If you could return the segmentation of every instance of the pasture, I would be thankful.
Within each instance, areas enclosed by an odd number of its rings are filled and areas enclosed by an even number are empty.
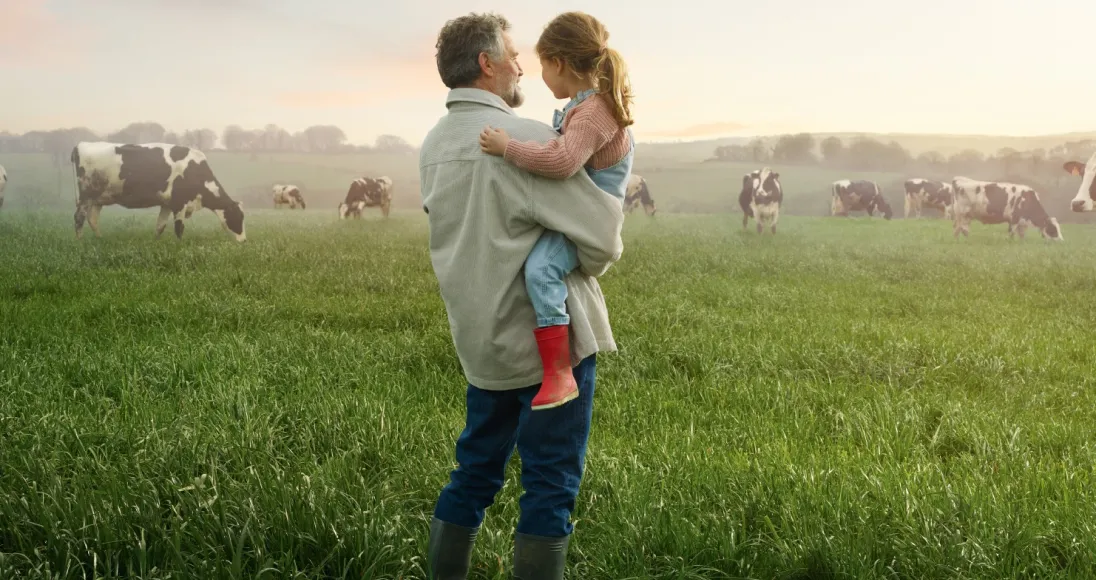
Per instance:
[[[421,210],[416,154],[338,154],[244,153],[215,150],[206,152],[212,169],[233,199],[243,201],[245,211],[273,207],[270,188],[275,184],[290,184],[299,186],[309,208],[336,214],[352,180],[364,176],[388,176],[393,179],[392,210]],[[743,174],[759,168],[758,164],[694,161],[703,157],[697,145],[687,144],[638,144],[634,172],[646,178],[660,214],[731,214],[741,220],[737,199]],[[903,182],[910,177],[950,180],[954,176],[842,170],[820,166],[767,164],[780,174],[785,195],[781,216],[829,216],[832,182],[842,179],[875,181],[894,210],[895,220],[902,217],[904,203]],[[22,211],[48,209],[73,212],[76,193],[71,165],[67,160],[57,166],[46,154],[0,154],[0,165],[6,168],[10,179],[3,211]],[[1069,201],[1076,192],[1080,178],[1069,176],[1063,171],[1053,184],[1038,188],[1048,213],[1064,223],[1096,224],[1096,214],[1076,214],[1069,211]],[[974,178],[1026,180],[1016,177],[974,174]],[[103,212],[129,214],[128,210],[107,206]],[[941,217],[941,211],[927,209],[923,217]]]
[[[592,439],[570,555],[569,579],[1073,577],[1096,575],[1096,452],[1091,437],[1096,408],[1091,370],[1096,229],[1064,224],[1065,243],[1007,241],[1006,226],[974,226],[970,240],[954,241],[949,222],[783,216],[777,237],[740,232],[740,215],[713,213],[733,206],[739,179],[722,198],[712,180],[669,167],[649,172],[660,214],[651,220],[638,211],[625,223],[625,257],[601,279],[620,351],[600,357]],[[101,239],[73,240],[70,205],[27,211],[17,188],[0,215],[0,486],[0,577],[422,578],[429,512],[453,462],[452,445],[462,425],[463,382],[428,259],[425,221],[411,187],[397,184],[403,209],[384,222],[374,209],[363,221],[336,221],[334,203],[310,203],[307,212],[248,208],[248,243],[233,242],[207,210],[193,217],[183,240],[153,238],[155,211],[104,210]],[[516,457],[473,553],[474,579],[507,578],[519,489]],[[231,194],[261,176],[213,159]],[[342,167],[329,180],[336,199],[350,170]],[[674,215],[666,207],[711,208],[712,214]]]
[[[298,185],[310,209],[326,210],[334,216],[352,180],[358,177],[387,175],[393,179],[393,210],[421,210],[417,156],[376,154],[321,155],[266,153],[253,155],[212,150],[208,155],[211,167],[232,198],[244,201],[245,209],[272,208],[271,187],[276,183]],[[757,168],[746,164],[685,162],[669,157],[643,156],[641,147],[637,153],[635,172],[646,177],[660,212],[702,214],[738,212],[737,198],[743,174]],[[11,179],[5,207],[17,210],[48,208],[71,211],[74,207],[75,187],[70,163],[54,166],[47,155],[0,155],[0,165],[6,167]],[[790,215],[826,215],[830,206],[830,182],[846,177],[879,180],[884,194],[900,216],[903,203],[902,182],[906,177],[896,173],[846,172],[816,167],[808,168],[772,165],[781,174],[786,196],[784,213]],[[106,207],[103,212],[126,212],[115,207]]]

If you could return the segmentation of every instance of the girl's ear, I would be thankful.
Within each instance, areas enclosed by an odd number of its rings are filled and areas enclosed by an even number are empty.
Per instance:
[[[564,74],[567,69],[566,63],[561,59],[557,57],[552,57],[551,61],[556,73],[561,76]]]

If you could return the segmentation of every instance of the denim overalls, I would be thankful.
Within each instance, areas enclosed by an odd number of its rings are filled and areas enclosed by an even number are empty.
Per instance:
[[[569,316],[566,312],[565,303],[567,292],[563,279],[568,273],[578,267],[577,248],[562,233],[547,229],[537,241],[526,260],[525,269],[526,288],[537,316],[538,327],[569,324]],[[620,199],[622,204],[633,165],[635,146],[634,137],[629,127],[627,132],[631,146],[628,153],[618,163],[605,169],[595,170],[584,165],[586,172],[598,188]],[[597,92],[591,89],[580,93],[560,110],[554,111],[552,127],[558,132],[562,133],[562,123],[568,111]]]

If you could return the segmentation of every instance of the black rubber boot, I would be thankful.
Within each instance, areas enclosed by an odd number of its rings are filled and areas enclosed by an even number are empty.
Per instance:
[[[514,548],[514,580],[563,580],[566,562],[566,558],[570,536],[558,537],[547,537],[516,533]]]
[[[466,580],[470,567],[472,551],[478,530],[442,521],[434,517],[431,521],[428,548],[428,579],[433,580]]]

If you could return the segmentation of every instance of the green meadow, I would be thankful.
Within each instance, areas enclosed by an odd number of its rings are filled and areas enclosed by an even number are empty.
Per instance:
[[[589,579],[812,578],[1075,578],[1096,576],[1095,332],[1096,228],[1064,222],[1064,242],[1007,239],[1007,226],[974,224],[970,239],[954,240],[949,221],[818,217],[829,208],[828,181],[854,175],[782,167],[787,204],[775,237],[742,230],[735,200],[745,166],[644,161],[635,171],[647,176],[660,213],[630,215],[624,227],[625,254],[601,280],[620,351],[601,355],[586,476],[579,498],[567,577]],[[245,156],[214,153],[210,163],[231,194],[246,201],[248,242],[237,244],[206,210],[192,218],[182,239],[154,237],[156,211],[103,210],[101,238],[73,239],[71,170],[37,157],[0,157],[13,181],[0,222],[0,578],[423,578],[428,518],[453,464],[453,444],[463,425],[464,384],[429,261],[414,158]],[[473,555],[473,579],[507,579],[520,486],[516,456]],[[369,209],[365,219],[338,221],[335,208],[353,176],[388,173],[396,181],[397,209],[387,221]],[[270,210],[269,184],[302,182],[309,210]],[[890,200],[901,216],[901,196],[895,188]]]

